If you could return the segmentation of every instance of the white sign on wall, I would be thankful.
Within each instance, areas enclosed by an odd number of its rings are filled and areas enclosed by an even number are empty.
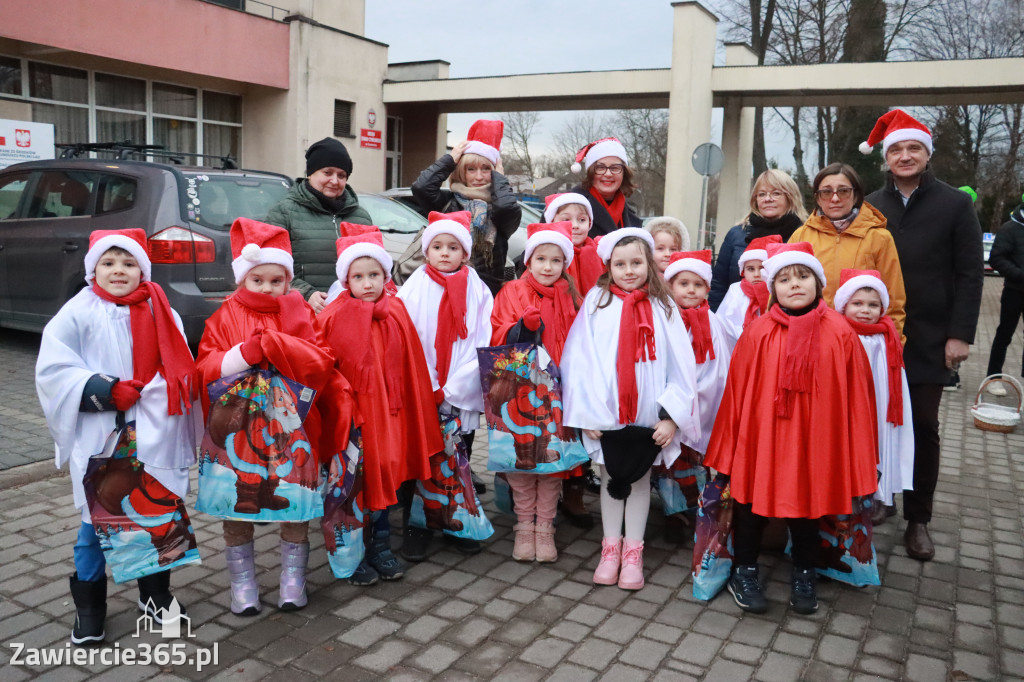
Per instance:
[[[0,119],[0,169],[5,168],[10,165],[21,162],[55,158],[54,133],[54,128],[53,124]]]

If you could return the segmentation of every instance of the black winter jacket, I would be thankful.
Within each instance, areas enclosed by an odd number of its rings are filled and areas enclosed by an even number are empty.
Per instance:
[[[950,337],[973,344],[979,315],[983,284],[983,255],[980,226],[970,196],[936,179],[929,168],[923,175],[919,186],[911,195],[905,207],[891,175],[887,174],[885,187],[869,195],[865,200],[884,213],[898,252],[906,291],[906,318],[904,333],[907,339],[904,354],[907,377],[910,384],[945,384],[950,374],[945,364],[945,343]]]
[[[581,186],[576,186],[569,192],[577,193],[587,198],[591,205],[595,217],[588,236],[593,238],[607,234],[618,228],[607,211],[590,192]],[[627,202],[623,211],[623,227],[642,227],[644,223]]]
[[[492,170],[491,179],[492,195],[488,218],[497,231],[489,268],[482,257],[475,258],[470,264],[495,296],[505,280],[505,265],[508,249],[508,238],[519,228],[521,221],[521,209],[506,177]],[[450,154],[445,154],[422,172],[410,188],[424,214],[435,211],[447,213],[466,210],[459,197],[455,192],[441,187],[458,165]]]
[[[1024,292],[1024,224],[1011,219],[1002,225],[995,238],[989,256],[989,263],[998,273],[1004,277],[1004,287],[1015,291]]]

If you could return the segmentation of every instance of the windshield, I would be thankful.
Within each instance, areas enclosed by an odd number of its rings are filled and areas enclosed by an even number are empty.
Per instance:
[[[378,226],[383,232],[393,232],[414,234],[427,225],[427,219],[423,217],[417,212],[398,202],[379,195],[365,193],[359,195],[360,206],[364,208],[371,216],[374,225]]]
[[[218,229],[229,229],[236,218],[240,216],[264,222],[271,207],[286,196],[290,186],[283,178],[219,174],[185,173],[188,208],[187,213],[189,219],[207,227]]]

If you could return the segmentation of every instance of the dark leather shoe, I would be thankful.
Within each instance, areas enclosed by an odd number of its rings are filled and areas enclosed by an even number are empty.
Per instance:
[[[921,561],[928,561],[934,558],[935,550],[934,545],[929,535],[926,524],[909,522],[905,534],[905,545],[908,556]]]

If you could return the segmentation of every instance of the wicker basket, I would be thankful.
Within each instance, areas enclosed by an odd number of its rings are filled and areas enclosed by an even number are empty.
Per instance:
[[[977,393],[975,402],[971,409],[972,414],[976,428],[986,431],[1002,433],[1011,433],[1020,421],[1022,403],[1024,403],[1024,390],[1021,385],[1014,377],[1004,374],[996,374],[988,377],[983,381]],[[1017,408],[991,403],[982,402],[982,396],[989,384],[994,382],[1005,383],[1016,392],[1017,400]]]

